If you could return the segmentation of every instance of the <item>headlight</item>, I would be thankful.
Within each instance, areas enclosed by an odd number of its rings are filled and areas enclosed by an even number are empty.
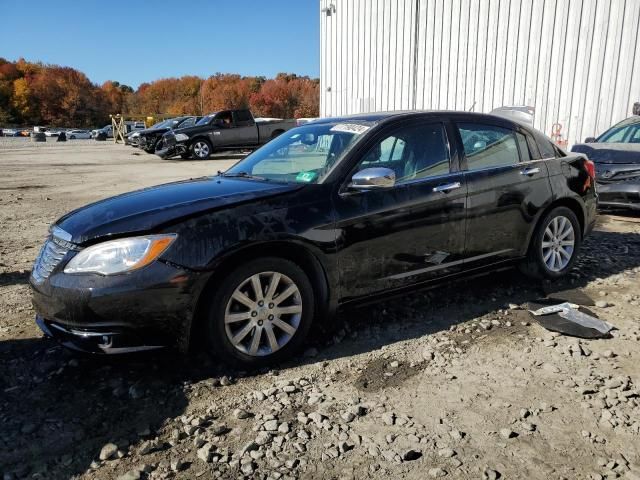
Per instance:
[[[188,135],[180,133],[179,133],[175,135],[175,138],[178,143],[179,142],[187,141],[189,139]]]
[[[117,240],[107,241],[84,249],[73,258],[64,269],[64,273],[96,273],[104,275],[109,275],[127,272],[144,267],[160,256],[171,244],[177,236],[173,234],[167,235],[155,235],[127,238]]]

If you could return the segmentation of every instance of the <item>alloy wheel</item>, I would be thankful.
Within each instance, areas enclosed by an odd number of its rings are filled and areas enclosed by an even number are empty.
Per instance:
[[[193,150],[195,154],[198,158],[206,158],[209,154],[209,147],[207,143],[202,141],[199,141],[194,144],[193,149]]]
[[[543,261],[548,269],[553,272],[558,272],[563,270],[569,263],[573,257],[575,246],[575,232],[572,224],[570,220],[563,216],[555,216],[549,223],[545,229],[541,245]]]
[[[302,315],[302,298],[299,287],[287,276],[278,272],[262,272],[257,273],[246,279],[235,289],[226,306],[224,319],[226,336],[230,343],[239,351],[250,356],[265,356],[270,355],[284,347],[295,335],[299,327]]]

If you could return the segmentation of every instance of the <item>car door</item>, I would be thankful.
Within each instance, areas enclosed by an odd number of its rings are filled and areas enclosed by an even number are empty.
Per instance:
[[[438,276],[455,273],[461,270],[464,251],[464,210],[466,191],[463,175],[458,169],[456,152],[449,142],[451,131],[445,123],[418,121],[391,128],[378,134],[362,156],[358,158],[334,197],[337,230],[338,259],[341,276],[342,296],[347,299],[430,280]],[[350,179],[355,173],[371,167],[388,168],[395,173],[396,181],[394,187],[366,190],[355,190],[349,187]]]
[[[210,128],[211,128],[208,134],[211,142],[214,149],[221,148],[228,148],[233,147],[236,143],[236,137],[234,133],[234,129],[232,128],[233,122],[232,111],[222,111],[217,113],[211,121]]]
[[[258,130],[252,115],[249,110],[237,110],[233,112],[233,117],[232,132],[230,132],[233,138],[233,145],[238,146],[254,146],[258,144]]]
[[[526,131],[482,120],[482,122],[470,121],[455,121],[462,158],[462,166],[468,194],[465,249],[466,253],[465,268],[471,268],[515,258],[525,254],[529,235],[538,214],[547,204],[552,195],[548,175],[547,165],[530,146],[536,144]]]

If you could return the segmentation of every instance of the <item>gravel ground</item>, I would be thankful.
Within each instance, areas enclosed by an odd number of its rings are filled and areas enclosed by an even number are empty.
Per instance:
[[[152,479],[175,478],[342,478],[346,479],[503,478],[615,478],[640,479],[640,216],[602,214],[596,231],[585,241],[580,259],[567,281],[555,284],[535,284],[510,271],[413,294],[375,306],[344,312],[332,338],[313,338],[302,357],[264,372],[242,372],[222,365],[203,354],[183,356],[170,352],[115,358],[77,357],[41,336],[34,324],[27,280],[29,270],[49,224],[66,211],[106,196],[166,181],[199,176],[227,168],[235,159],[167,162],[128,147],[91,141],[33,144],[27,139],[0,138],[0,221],[0,471],[6,480],[15,478]],[[550,333],[534,322],[525,309],[527,302],[566,289],[590,296],[596,302],[588,309],[617,326],[611,339],[585,340]]]

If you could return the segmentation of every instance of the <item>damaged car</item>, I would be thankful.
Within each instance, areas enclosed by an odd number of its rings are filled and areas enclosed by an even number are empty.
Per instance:
[[[590,137],[586,139],[584,144],[573,145],[572,151],[582,153],[595,163],[599,204],[600,208],[618,208],[640,210],[640,116],[634,115],[613,126],[597,138]]]
[[[184,159],[193,158],[206,161],[213,152],[236,150],[253,150],[273,139],[288,130],[296,126],[296,120],[285,120],[273,119],[257,121],[248,109],[238,109],[215,112],[202,117],[194,126],[172,130],[164,134],[162,138],[162,143],[158,145],[155,153],[164,159],[179,156]]]
[[[192,127],[202,117],[192,116],[183,116],[165,120],[157,123],[149,128],[139,132],[138,143],[138,147],[151,154],[155,153],[156,150],[162,140],[163,135],[172,129]]]
[[[568,274],[577,258],[583,238],[594,226],[596,210],[593,163],[580,154],[566,154],[541,133],[504,118],[467,112],[394,112],[321,119],[283,133],[226,171],[213,176],[166,184],[108,198],[70,212],[54,223],[30,276],[37,325],[47,334],[70,348],[97,353],[121,353],[176,345],[184,350],[199,343],[222,359],[246,366],[259,366],[292,357],[299,350],[314,325],[320,326],[344,306],[373,301],[469,275],[517,266],[527,275],[554,280]]]

